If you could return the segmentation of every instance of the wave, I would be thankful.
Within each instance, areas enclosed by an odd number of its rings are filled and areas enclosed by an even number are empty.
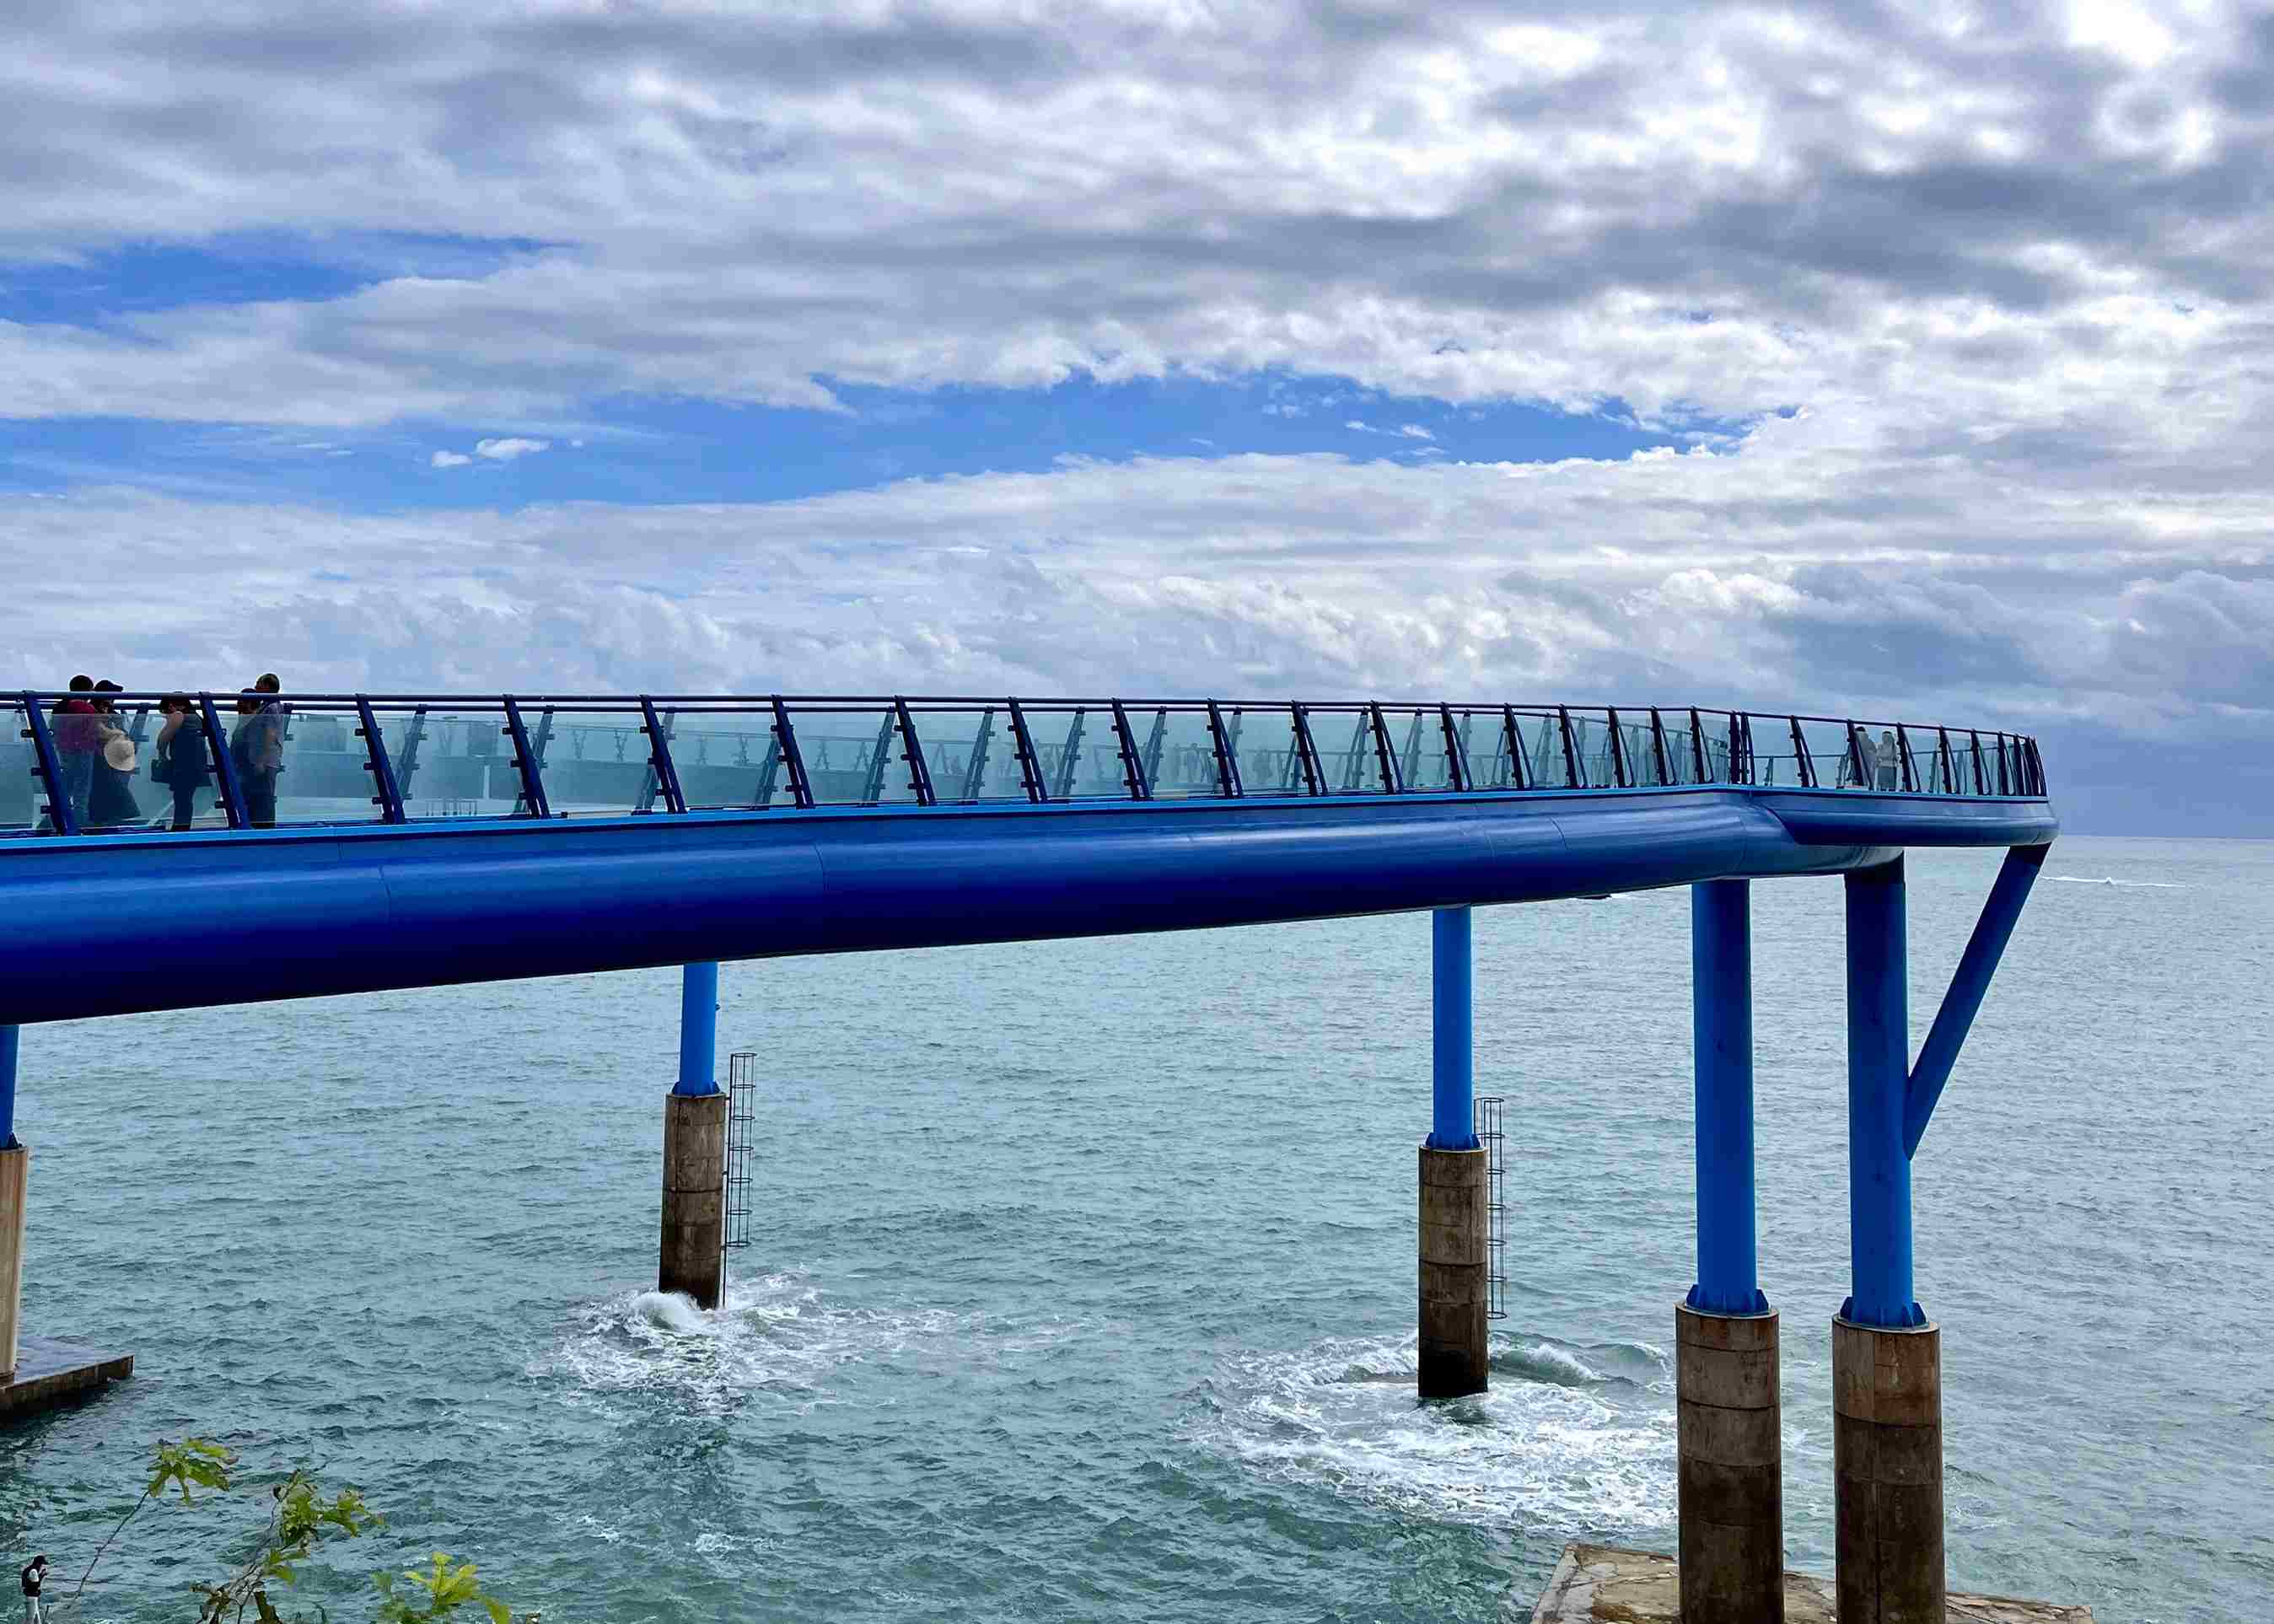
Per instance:
[[[1494,1386],[1487,1395],[1449,1403],[1420,1404],[1412,1392],[1419,1348],[1412,1338],[1330,1339],[1301,1350],[1233,1356],[1205,1386],[1202,1412],[1189,1426],[1187,1442],[1273,1481],[1315,1485],[1405,1514],[1504,1528],[1511,1520],[1547,1534],[1661,1533],[1673,1516],[1675,1489],[1675,1417],[1670,1398],[1649,1375],[1664,1373],[1664,1355],[1637,1344],[1575,1350],[1540,1337],[1495,1338],[1491,1350]]]
[[[2083,876],[2059,875],[2048,877],[2058,883],[2079,883],[2124,888],[2187,889],[2192,888],[2181,883],[2151,882],[2117,879],[2112,876]]]
[[[847,1400],[840,1389],[854,1366],[893,1360],[960,1365],[974,1359],[996,1360],[1046,1349],[1079,1327],[1060,1322],[997,1322],[987,1316],[922,1306],[877,1306],[835,1303],[803,1271],[787,1270],[729,1283],[720,1309],[705,1312],[682,1294],[647,1290],[628,1293],[585,1307],[580,1325],[527,1365],[527,1375],[560,1385],[565,1402],[605,1405],[621,1396],[652,1394],[667,1396],[675,1407],[716,1415],[756,1400],[772,1399],[797,1410]]]

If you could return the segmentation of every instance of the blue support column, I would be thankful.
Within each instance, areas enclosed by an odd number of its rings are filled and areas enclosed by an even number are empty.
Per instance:
[[[1479,1147],[1473,1124],[1472,909],[1465,907],[1434,909],[1433,916],[1433,1125],[1426,1147],[1439,1150],[1472,1150]]]
[[[13,1126],[19,1049],[19,1028],[12,1025],[0,1025],[0,1149],[13,1148],[19,1144]]]
[[[688,1096],[708,1095],[719,1093],[716,1079],[716,1036],[719,974],[717,962],[688,963],[683,968],[681,1031],[679,1077],[673,1094]]]
[[[1914,1295],[1910,1164],[1904,1137],[1908,1080],[1907,949],[1903,864],[1897,861],[1846,876],[1849,1178],[1853,1291],[1841,1315],[1854,1325],[1899,1329],[1925,1323]]]
[[[1770,1306],[1758,1282],[1753,1109],[1753,1046],[1750,929],[1750,882],[1741,879],[1699,883],[1692,887],[1694,1112],[1698,1278],[1686,1301],[1692,1311],[1718,1315],[1766,1314]]]

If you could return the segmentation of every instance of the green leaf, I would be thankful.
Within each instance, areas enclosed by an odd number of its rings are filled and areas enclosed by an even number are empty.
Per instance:
[[[506,1604],[496,1598],[485,1596],[480,1600],[493,1624],[512,1624],[511,1611]]]

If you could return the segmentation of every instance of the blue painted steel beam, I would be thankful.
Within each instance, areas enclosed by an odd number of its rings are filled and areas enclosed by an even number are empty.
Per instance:
[[[709,812],[659,816],[470,822],[0,840],[0,1023],[752,958],[1219,927],[1581,896],[1727,877],[1838,872],[1891,859],[1891,846],[1801,844],[1754,791],[1683,790],[1148,802]]]
[[[14,1025],[0,1026],[0,1148],[15,1148],[19,1143],[14,1132],[14,1119],[19,1055],[19,1028]]]
[[[29,692],[21,695],[26,733],[34,742],[34,767],[49,800],[43,809],[49,826],[64,835],[75,836],[79,832],[79,808],[72,802],[60,759],[60,753],[40,701]]]
[[[716,1036],[719,965],[716,961],[688,962],[683,968],[679,1074],[673,1094],[689,1096],[716,1094],[719,1091],[716,1079]]]
[[[1770,1306],[1758,1282],[1753,1094],[1753,1038],[1749,881],[1740,879],[1704,882],[1691,887],[1697,1278],[1687,1301],[1691,1310],[1721,1316],[1767,1313]]]
[[[1908,1081],[1907,955],[1903,865],[1900,861],[1845,875],[1846,894],[1851,1295],[1841,1311],[1843,1318],[1865,1327],[1900,1327],[1924,1323],[1914,1293],[1910,1161],[1904,1147],[1903,1124]]]
[[[1472,910],[1466,906],[1438,908],[1433,912],[1433,1113],[1427,1147],[1441,1150],[1474,1150],[1479,1147],[1473,1126],[1472,948]]]
[[[1904,1123],[1905,1154],[1914,1156],[2050,848],[2040,844],[2009,850],[1907,1083]]]

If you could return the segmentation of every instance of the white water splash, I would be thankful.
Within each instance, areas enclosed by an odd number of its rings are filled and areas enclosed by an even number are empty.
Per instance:
[[[1417,1342],[1407,1339],[1333,1340],[1299,1352],[1237,1356],[1209,1386],[1215,1406],[1192,1430],[1192,1441],[1276,1481],[1317,1483],[1404,1514],[1572,1535],[1662,1528],[1672,1518],[1675,1490],[1675,1415],[1652,1383],[1605,1375],[1582,1353],[1538,1338],[1495,1341],[1492,1391],[1474,1399],[1422,1405],[1414,1395]],[[1615,1350],[1615,1365],[1660,1364],[1638,1348]]]
[[[986,1316],[921,1306],[885,1308],[835,1304],[802,1271],[788,1270],[729,1283],[721,1308],[705,1312],[684,1295],[644,1289],[588,1306],[582,1327],[527,1367],[531,1378],[562,1382],[564,1402],[605,1404],[611,1396],[653,1391],[670,1394],[675,1408],[718,1415],[755,1397],[772,1399],[798,1410],[846,1400],[847,1372],[858,1365],[903,1358],[948,1363],[999,1359],[1044,1349],[1079,1327],[1060,1323],[996,1326]]]

